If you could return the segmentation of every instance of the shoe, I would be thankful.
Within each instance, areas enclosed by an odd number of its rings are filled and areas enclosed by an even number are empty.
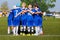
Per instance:
[[[34,36],[34,34],[30,34],[33,36]]]
[[[27,36],[30,36],[30,34],[27,34]]]
[[[39,35],[43,35],[43,31],[42,30],[39,34]]]
[[[25,36],[25,33],[21,34],[24,36]]]
[[[23,33],[20,33],[21,36]]]
[[[18,36],[18,34],[15,35]]]
[[[37,36],[39,35],[35,33],[34,35]]]

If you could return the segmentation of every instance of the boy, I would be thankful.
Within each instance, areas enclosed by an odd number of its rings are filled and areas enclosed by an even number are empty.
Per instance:
[[[35,12],[34,17],[34,24],[36,28],[34,29],[36,29],[36,33],[33,35],[39,35],[41,32],[43,35],[42,26],[42,13],[40,9],[37,5],[34,5]]]
[[[13,30],[13,34],[17,36],[18,34],[18,28],[20,24],[20,19],[21,21],[20,16],[19,14],[16,18],[16,16],[19,12],[21,15],[21,8],[19,6],[21,5],[17,5],[13,7],[16,9],[13,10],[14,16],[13,23],[14,29]]]
[[[13,9],[12,9],[9,14],[8,17],[8,34],[10,34],[10,26],[12,29],[12,33],[13,31],[13,11],[12,13]]]
[[[28,33],[29,35],[34,32],[33,28],[34,30],[33,25],[33,16],[32,15],[34,14],[33,9],[31,4],[28,5],[27,14],[27,27]]]
[[[26,8],[26,3],[24,2],[23,1],[21,9],[22,11],[21,16],[21,20],[22,28],[21,26],[20,30],[22,33],[20,33],[20,34],[24,33],[22,34],[25,35],[26,27],[27,20],[26,11],[27,13]],[[20,15],[20,13],[16,15],[16,16]]]

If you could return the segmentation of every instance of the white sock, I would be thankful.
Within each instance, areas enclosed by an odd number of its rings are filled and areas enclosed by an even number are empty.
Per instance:
[[[34,30],[33,26],[31,29],[32,29],[31,32],[35,31]]]
[[[16,34],[15,31],[16,26],[15,28],[14,26],[13,31],[14,36]]]
[[[38,34],[38,27],[36,27],[35,30],[36,30],[36,34]]]
[[[26,31],[26,26],[24,26],[24,31]]]
[[[30,32],[30,27],[28,27],[28,32]]]
[[[31,28],[34,29],[34,27]]]
[[[18,26],[14,29],[16,30],[16,34],[18,34]]]
[[[38,25],[38,33],[40,33],[40,27]]]
[[[38,27],[38,30],[39,34],[43,32],[42,29],[42,27]]]
[[[40,33],[44,32],[43,31],[41,27],[40,29]]]
[[[8,28],[8,34],[10,34],[10,28]]]

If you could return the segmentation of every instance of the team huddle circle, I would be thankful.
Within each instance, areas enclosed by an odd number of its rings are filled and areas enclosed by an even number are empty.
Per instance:
[[[43,16],[41,9],[36,5],[33,6],[33,8],[31,4],[28,5],[28,7],[26,7],[26,3],[24,1],[22,4],[22,7],[19,7],[19,5],[15,5],[13,8],[12,10],[11,8],[8,18],[8,34],[12,34],[11,33],[12,32],[13,35],[17,35],[16,36],[20,34],[21,35],[26,35],[24,34],[29,35],[37,35],[35,36],[42,34],[43,34],[42,25],[42,14]],[[10,27],[12,27],[12,31],[11,32],[10,31]]]

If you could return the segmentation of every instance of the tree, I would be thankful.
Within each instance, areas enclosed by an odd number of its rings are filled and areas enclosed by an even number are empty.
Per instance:
[[[0,10],[1,12],[1,7]]]
[[[6,0],[3,4],[2,2],[1,9],[3,11],[7,11],[8,9],[8,4]]]
[[[7,1],[5,1],[5,2],[1,4],[1,10],[4,16],[6,16],[8,10],[9,10]]]
[[[34,5],[35,2],[38,6],[39,6],[42,11],[48,11],[49,7],[50,8],[56,7],[55,6],[54,2],[56,2],[56,0],[21,0],[22,2],[26,2],[28,6],[28,4],[30,4]]]

